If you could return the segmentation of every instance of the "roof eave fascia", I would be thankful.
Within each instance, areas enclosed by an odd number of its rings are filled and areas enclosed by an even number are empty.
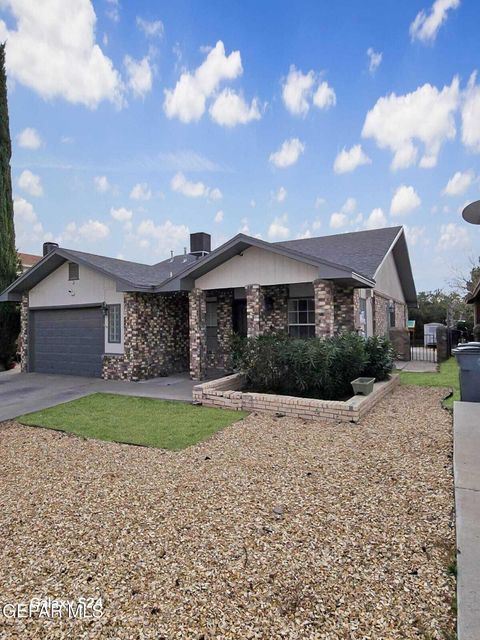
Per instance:
[[[0,294],[0,303],[7,302],[21,302],[22,298],[22,295],[20,294],[8,292],[7,290],[3,290],[5,291]]]
[[[362,275],[355,272],[352,272],[352,278],[356,280],[370,288],[374,288],[376,284],[375,280]]]

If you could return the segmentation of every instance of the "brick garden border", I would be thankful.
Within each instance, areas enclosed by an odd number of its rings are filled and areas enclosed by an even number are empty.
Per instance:
[[[400,382],[399,375],[392,375],[389,380],[375,383],[373,392],[367,396],[355,396],[345,401],[330,401],[263,393],[243,392],[244,378],[242,374],[237,373],[222,378],[197,385],[193,389],[193,401],[205,406],[276,414],[278,413],[293,417],[299,417],[307,419],[326,419],[345,422],[358,422],[366,414],[382,399],[396,388]]]

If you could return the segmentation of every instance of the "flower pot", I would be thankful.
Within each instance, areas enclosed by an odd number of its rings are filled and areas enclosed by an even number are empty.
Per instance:
[[[374,383],[376,378],[360,377],[351,382],[355,395],[360,394],[366,395],[370,394],[373,390]]]

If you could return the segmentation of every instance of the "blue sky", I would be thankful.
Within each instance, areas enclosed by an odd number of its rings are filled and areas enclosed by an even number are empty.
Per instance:
[[[113,0],[6,0],[0,13],[0,37],[6,38],[17,244],[21,251],[40,253],[43,240],[58,240],[63,246],[150,263],[184,249],[190,231],[210,231],[216,246],[240,230],[272,241],[400,224],[406,227],[418,290],[445,286],[452,273],[480,251],[480,230],[463,222],[460,212],[465,203],[480,198],[480,95],[478,31],[480,4],[474,0],[335,2],[168,2]]]

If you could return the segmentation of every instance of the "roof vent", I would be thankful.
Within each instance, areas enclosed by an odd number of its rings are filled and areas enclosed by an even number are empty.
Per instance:
[[[185,263],[186,263],[188,259],[187,256],[187,249],[188,248],[184,247],[184,253],[182,262]]]
[[[174,252],[172,249],[171,251],[170,254],[171,252],[170,262],[174,262]]]
[[[210,253],[211,249],[211,238],[210,234],[202,232],[199,232],[190,234],[190,254],[191,254],[197,257],[202,257]]]
[[[45,256],[59,247],[58,243],[52,242],[46,242],[44,243],[43,244],[43,256]]]

